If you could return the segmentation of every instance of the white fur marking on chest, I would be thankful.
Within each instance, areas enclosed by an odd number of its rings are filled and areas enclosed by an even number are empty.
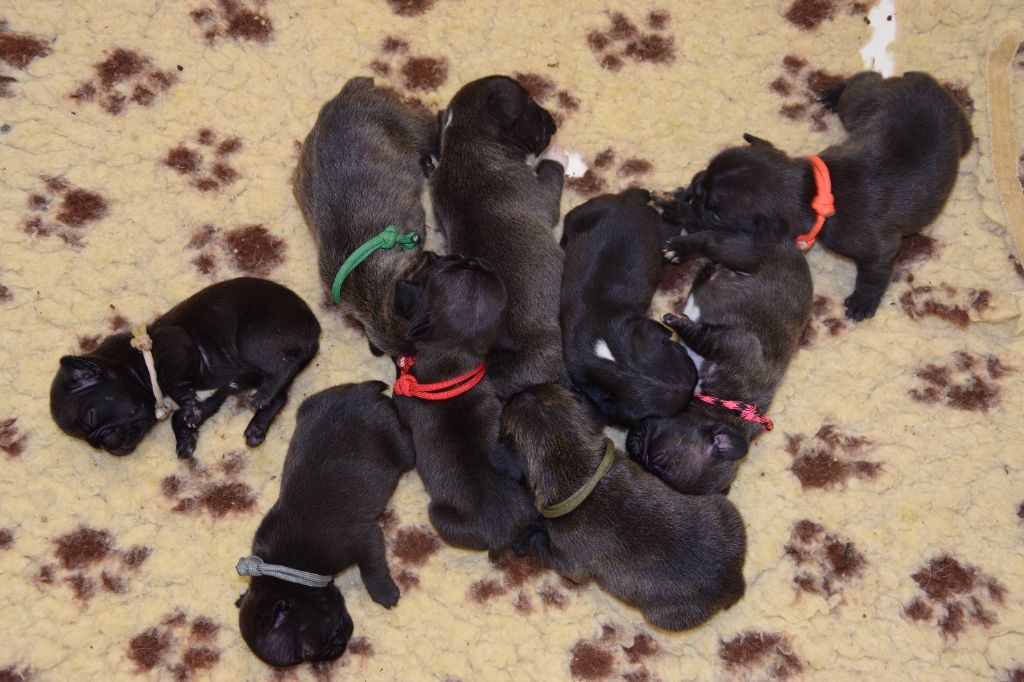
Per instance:
[[[695,391],[700,391],[701,387],[700,377],[703,375],[703,367],[705,363],[705,359],[685,344],[681,344],[694,363],[698,374],[698,382]],[[684,308],[683,314],[694,322],[698,322],[700,317],[700,310],[695,301],[692,295],[687,298]]]
[[[196,391],[196,395],[199,401],[205,401],[215,393],[217,389],[207,389]]]
[[[598,339],[596,343],[595,342],[594,352],[596,356],[610,361],[615,362],[615,359],[606,342],[602,339]]]
[[[694,322],[699,322],[700,310],[694,300],[692,294],[687,300],[684,307],[683,314]]]
[[[879,0],[878,4],[869,12],[868,17],[873,33],[871,40],[859,51],[865,68],[878,72],[884,77],[891,77],[895,70],[895,58],[889,47],[896,37],[897,29],[895,0]]]

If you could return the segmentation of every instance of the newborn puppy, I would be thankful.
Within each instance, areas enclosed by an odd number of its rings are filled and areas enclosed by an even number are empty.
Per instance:
[[[412,432],[417,454],[417,470],[431,499],[428,509],[429,518],[444,542],[463,549],[490,550],[493,556],[509,545],[537,515],[525,488],[490,467],[487,454],[496,445],[501,407],[487,368],[483,379],[465,393],[441,401],[395,395],[397,411]],[[400,282],[398,301],[400,313],[411,319],[409,338],[415,349],[415,363],[410,372],[421,383],[435,383],[461,376],[477,368],[501,332],[506,305],[506,290],[500,278],[476,260],[450,256],[442,258],[423,283]]]
[[[632,427],[648,416],[669,417],[681,411],[690,400],[697,377],[694,365],[683,346],[671,340],[671,331],[646,316],[660,278],[663,260],[660,248],[669,231],[663,231],[661,216],[648,204],[649,192],[632,188],[618,195],[604,195],[588,201],[566,214],[561,245],[565,253],[561,295],[561,322],[564,360],[573,383],[612,421]]]
[[[837,113],[849,137],[819,154],[830,174],[835,214],[826,220],[818,238],[826,247],[855,261],[857,268],[855,291],[844,301],[847,316],[857,321],[873,316],[890,281],[902,238],[919,232],[939,216],[957,177],[959,160],[970,148],[974,134],[960,105],[929,75],[916,72],[886,79],[873,72],[863,72],[822,92],[822,104]],[[791,240],[812,230],[817,216],[810,204],[817,191],[811,164],[804,158],[793,159],[761,139],[746,135],[752,146],[728,149],[714,158],[704,172],[698,173],[687,192],[693,219],[708,229],[722,224],[753,225],[765,219],[779,220],[778,238]]]
[[[543,519],[518,541],[515,548],[540,558],[546,565],[575,582],[596,581],[601,588],[638,610],[655,626],[674,631],[695,627],[742,598],[745,588],[742,572],[745,550],[745,531],[739,512],[724,496],[681,496],[619,452],[613,452],[610,467],[579,506],[561,516]],[[505,450],[496,452],[510,472],[524,474],[540,508],[551,507],[571,497],[596,475],[606,455],[606,440],[588,423],[584,410],[567,390],[557,385],[538,385],[518,394],[506,404],[500,419]]]
[[[473,81],[459,90],[441,117],[440,161],[430,180],[435,216],[451,253],[488,260],[505,283],[508,292],[507,335],[488,356],[488,375],[502,400],[533,383],[566,381],[558,318],[558,297],[562,268],[562,254],[550,233],[558,219],[564,176],[563,164],[544,158],[534,169],[527,160],[544,153],[556,128],[551,115],[535,103],[517,82],[505,76],[493,76]]]
[[[293,291],[266,279],[240,278],[214,284],[189,297],[147,326],[159,386],[178,406],[171,419],[178,458],[189,458],[195,450],[200,425],[220,408],[229,393],[256,388],[250,402],[256,412],[245,431],[246,443],[252,448],[263,442],[270,424],[285,404],[290,382],[318,351],[320,325],[309,307]],[[50,406],[53,419],[64,432],[117,456],[130,454],[157,420],[154,392],[143,354],[131,346],[132,334],[122,333],[110,336],[86,356],[64,356],[51,386]]]
[[[675,330],[693,358],[700,378],[696,390],[707,395],[754,405],[762,414],[767,410],[810,317],[813,289],[808,264],[793,241],[776,239],[770,225],[756,232],[726,231],[724,227],[673,239],[673,256],[681,258],[704,256],[713,260],[699,272],[681,316],[668,314],[663,321]],[[742,419],[737,412],[693,399],[683,412],[669,418],[648,418],[627,433],[627,452],[680,492],[691,494],[716,493],[728,488],[739,460],[747,454],[749,442],[763,430],[762,424]]]
[[[374,601],[388,609],[397,604],[400,590],[393,582],[386,562],[384,537],[376,519],[384,511],[402,473],[414,467],[414,449],[409,431],[399,420],[392,401],[380,393],[388,387],[378,380],[329,388],[306,399],[298,410],[295,431],[284,463],[279,497],[257,529],[251,552],[266,563],[319,574],[327,578],[357,563],[364,585]],[[336,658],[343,653],[354,627],[338,588],[331,581],[324,587],[308,587],[264,574],[253,578],[238,603],[240,632],[251,650],[268,665],[281,666]]]
[[[346,258],[359,247],[381,233],[388,225],[395,225],[399,234],[416,233],[422,245],[425,234],[425,215],[420,197],[425,184],[424,165],[436,143],[436,120],[429,111],[412,108],[390,89],[374,86],[372,78],[353,78],[322,109],[303,145],[294,185],[295,196],[317,242],[321,280],[329,290]],[[405,339],[408,323],[394,314],[394,285],[426,265],[423,248],[396,248],[376,250],[350,273],[342,286],[340,310],[362,324],[372,349],[393,354],[411,353]]]

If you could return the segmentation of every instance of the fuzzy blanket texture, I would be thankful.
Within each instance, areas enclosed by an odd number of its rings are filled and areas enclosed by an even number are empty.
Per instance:
[[[316,274],[314,243],[290,191],[298,149],[320,107],[353,75],[368,75],[438,110],[464,82],[496,72],[517,77],[559,121],[556,142],[582,154],[591,171],[566,183],[564,211],[599,193],[629,186],[674,189],[747,130],[794,154],[815,153],[843,136],[838,120],[815,103],[820,88],[864,68],[858,51],[872,37],[871,2],[844,0],[715,1],[285,0],[30,0],[0,4],[0,680],[265,679],[463,680],[1024,680],[1024,326],[1021,321],[1024,270],[1016,259],[994,174],[989,81],[1011,85],[1018,159],[1024,120],[1024,52],[1018,50],[1005,74],[986,72],[986,54],[1007,33],[1024,39],[1019,0],[900,0],[893,14],[895,71],[924,70],[943,82],[970,114],[976,138],[943,214],[924,234],[908,241],[877,317],[854,325],[843,318],[840,302],[852,289],[854,266],[819,247],[808,254],[816,287],[813,319],[770,412],[777,428],[756,441],[729,494],[744,516],[749,538],[746,598],[698,629],[681,633],[657,632],[636,612],[591,586],[574,586],[533,562],[452,549],[442,544],[426,520],[426,494],[415,472],[405,475],[382,521],[402,602],[389,612],[370,601],[354,568],[337,578],[356,626],[346,654],[335,662],[276,672],[258,661],[239,638],[234,601],[247,585],[233,570],[274,499],[297,405],[307,395],[334,384],[394,377],[391,360],[371,357],[359,332],[334,311]],[[246,400],[232,400],[205,426],[193,461],[176,460],[170,425],[159,424],[131,457],[115,458],[61,434],[49,416],[48,391],[60,355],[88,351],[105,335],[148,320],[209,283],[245,273],[271,278],[293,288],[311,304],[324,326],[320,353],[294,384],[288,405],[259,449],[245,448]],[[651,314],[681,309],[694,268],[669,267]]]

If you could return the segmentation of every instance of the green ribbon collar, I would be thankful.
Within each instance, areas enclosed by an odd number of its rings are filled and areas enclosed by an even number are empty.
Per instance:
[[[540,514],[546,518],[555,518],[563,516],[573,511],[581,505],[593,491],[599,482],[610,469],[614,461],[615,448],[613,443],[607,436],[604,440],[605,444],[605,452],[602,460],[595,472],[580,489],[564,500],[556,504],[544,507],[539,502],[535,502],[535,506]]]
[[[380,234],[364,243],[349,255],[343,263],[337,274],[332,287],[332,298],[336,304],[341,304],[341,286],[350,273],[370,255],[378,249],[389,250],[398,244],[405,250],[411,250],[420,244],[421,240],[420,235],[414,232],[399,235],[394,225],[388,225]]]

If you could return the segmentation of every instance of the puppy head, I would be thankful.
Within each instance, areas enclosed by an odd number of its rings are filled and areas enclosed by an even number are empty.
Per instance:
[[[746,455],[749,445],[744,435],[727,424],[706,419],[686,410],[677,416],[666,418],[648,418],[627,433],[627,454],[676,490],[686,494],[716,494],[728,487],[734,476],[739,461]]]
[[[257,577],[252,580],[247,590],[238,601],[240,631],[244,640],[257,657],[269,665],[281,667],[293,665],[306,661],[323,661],[338,658],[344,651],[353,631],[353,623],[338,588],[332,583],[320,589],[298,585],[269,577]]]
[[[580,467],[578,454],[599,440],[601,436],[588,417],[586,411],[569,390],[559,384],[541,384],[532,386],[509,399],[503,408],[500,421],[499,445],[509,451],[507,459],[514,463],[520,474],[525,476],[537,496],[542,497],[555,488],[559,480],[570,478],[569,472]]]
[[[780,220],[789,218],[793,210],[804,209],[798,198],[807,190],[806,178],[796,162],[764,140],[747,135],[751,145],[727,149],[715,156],[706,169],[697,173],[683,195],[689,202],[698,225],[705,229],[751,232],[780,229]]]
[[[407,338],[419,348],[434,343],[467,351],[479,356],[485,355],[495,343],[503,331],[507,297],[503,281],[482,260],[451,255],[433,258],[428,266],[420,270],[418,279],[398,281],[395,291],[395,305],[397,313],[411,322]]]
[[[51,385],[50,408],[54,421],[68,435],[86,440],[92,446],[118,456],[130,454],[156,422],[154,396],[126,375],[125,370],[108,365],[98,358],[66,356],[60,359],[60,367]]]
[[[444,113],[442,131],[451,125],[475,124],[482,127],[484,131],[494,138],[510,143],[530,154],[539,155],[549,146],[551,138],[557,130],[551,114],[536,103],[525,89],[517,81],[505,76],[489,76],[469,83],[459,90]]]

